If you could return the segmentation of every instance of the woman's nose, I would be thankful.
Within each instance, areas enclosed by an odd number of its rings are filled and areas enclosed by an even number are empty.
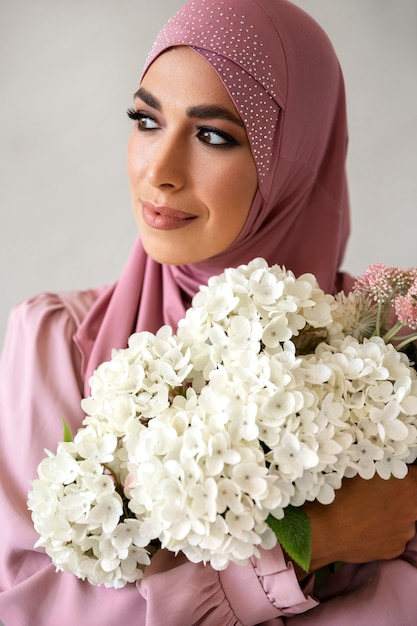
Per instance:
[[[187,162],[186,147],[179,142],[178,138],[167,133],[161,137],[154,147],[149,163],[147,173],[148,179],[152,186],[157,187],[166,186],[178,189],[184,186],[187,176]]]

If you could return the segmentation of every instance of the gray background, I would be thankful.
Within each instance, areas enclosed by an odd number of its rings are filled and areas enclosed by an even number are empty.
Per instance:
[[[0,341],[4,333],[8,311],[16,302],[37,292],[82,288],[112,282],[120,273],[137,233],[131,211],[125,167],[126,144],[131,125],[124,111],[130,104],[146,54],[159,28],[183,2],[179,0],[26,0],[0,1],[0,277],[2,292],[0,307]],[[350,135],[349,169],[353,230],[344,266],[353,273],[361,273],[369,263],[380,262],[404,267],[417,264],[416,246],[417,152],[417,0],[295,0],[319,21],[331,37],[344,70],[348,96]]]

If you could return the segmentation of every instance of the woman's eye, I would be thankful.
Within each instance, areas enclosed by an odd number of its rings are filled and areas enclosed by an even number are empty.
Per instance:
[[[154,118],[148,115],[132,109],[129,109],[127,112],[129,118],[137,122],[137,126],[139,130],[152,130],[160,127]]]
[[[139,115],[138,118],[138,128],[145,130],[151,130],[159,127],[157,123],[152,117],[144,115]]]
[[[210,145],[217,146],[225,146],[238,145],[238,142],[234,138],[227,134],[219,131],[207,128],[200,128],[198,133],[198,137],[201,141]]]

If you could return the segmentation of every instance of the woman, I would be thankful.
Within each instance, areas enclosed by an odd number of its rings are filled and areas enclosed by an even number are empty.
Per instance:
[[[285,624],[415,624],[417,600],[411,589],[417,583],[417,560],[412,540],[417,516],[417,480],[414,469],[404,481],[350,480],[338,493],[335,503],[325,507],[313,504],[305,507],[313,526],[312,571],[337,559],[349,563],[323,585],[318,597],[312,596],[313,574],[307,576],[292,565],[279,546],[242,567],[232,565],[221,573],[162,550],[157,552],[141,583],[116,590],[94,587],[69,575],[55,572],[49,557],[33,549],[36,538],[26,506],[27,489],[46,448],[53,449],[62,437],[62,415],[74,431],[81,425],[80,399],[89,393],[88,378],[100,362],[109,358],[112,348],[125,346],[128,336],[137,329],[154,331],[165,322],[176,326],[200,284],[206,283],[209,276],[258,256],[300,272],[313,271],[326,291],[349,289],[350,279],[338,272],[350,227],[344,163],[347,139],[343,82],[335,55],[325,35],[310,18],[286,0],[198,0],[187,3],[161,32],[149,56],[130,115],[135,121],[127,154],[133,209],[141,234],[118,284],[95,290],[55,295],[43,294],[19,305],[13,312],[3,354],[1,405],[2,450],[0,616],[5,626],[97,624],[179,625]]]

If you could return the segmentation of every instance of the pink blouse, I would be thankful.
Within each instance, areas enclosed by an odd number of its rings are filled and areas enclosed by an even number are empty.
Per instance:
[[[173,554],[159,550],[141,583],[117,590],[95,587],[68,574],[57,573],[48,556],[32,547],[37,539],[26,504],[28,491],[45,448],[55,451],[57,442],[62,439],[62,418],[66,420],[74,432],[80,426],[83,416],[80,406],[83,389],[81,356],[72,337],[81,321],[96,299],[99,291],[90,290],[57,295],[43,294],[22,303],[11,314],[0,367],[1,384],[0,401],[1,480],[0,497],[0,621],[6,626],[135,626],[189,626],[200,624],[210,626],[255,625],[276,626],[289,623],[293,626],[356,626],[374,624],[381,626],[414,626],[417,622],[417,540],[410,542],[407,551],[398,559],[359,566],[345,566],[326,583],[321,592],[321,604],[312,595],[312,577],[300,588],[291,564],[286,564],[280,547],[266,553],[242,567],[231,564],[223,573],[206,566],[187,562],[177,565]]]

